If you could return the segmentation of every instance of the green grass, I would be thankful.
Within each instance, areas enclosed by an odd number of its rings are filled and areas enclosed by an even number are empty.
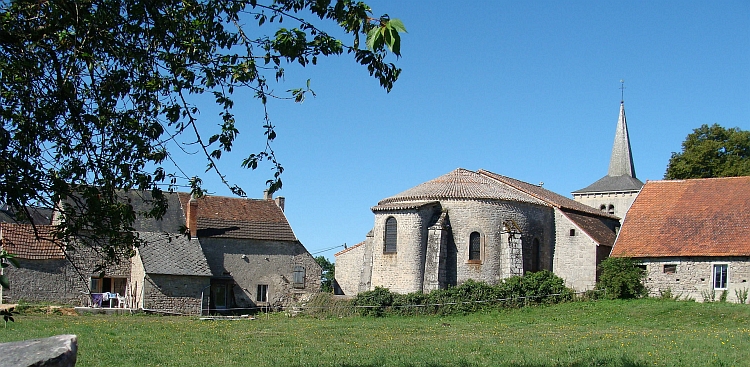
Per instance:
[[[430,316],[373,318],[357,317],[339,319],[291,318],[278,314],[253,320],[231,321],[200,321],[195,318],[146,316],[74,316],[44,315],[20,316],[0,332],[0,342],[20,340],[70,333],[79,335],[78,366],[344,366],[352,367],[393,366],[743,366],[750,364],[750,306],[737,304],[681,302],[647,299],[634,301],[612,301],[580,302],[446,317]]]

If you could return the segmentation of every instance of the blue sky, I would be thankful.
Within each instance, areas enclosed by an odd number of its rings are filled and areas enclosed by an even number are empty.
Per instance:
[[[670,154],[680,150],[685,136],[704,123],[750,130],[750,1],[699,2],[695,1],[513,1],[462,2],[454,1],[367,1],[376,16],[385,13],[404,22],[409,33],[402,36],[402,59],[394,60],[404,71],[391,93],[387,93],[348,55],[320,60],[316,67],[288,67],[286,81],[275,88],[280,92],[303,85],[308,77],[317,96],[300,104],[276,100],[268,106],[278,134],[274,147],[285,170],[282,189],[277,195],[286,197],[286,215],[296,235],[311,253],[331,258],[341,247],[324,252],[320,250],[363,241],[375,218],[370,210],[378,201],[460,167],[473,170],[481,168],[532,183],[544,182],[544,187],[564,195],[589,185],[606,174],[619,110],[621,78],[625,81],[624,100],[637,177],[644,181],[662,179]],[[241,132],[233,153],[219,162],[229,181],[240,185],[252,198],[259,198],[272,173],[269,165],[250,172],[239,167],[241,158],[263,148],[260,104],[248,95],[238,94],[236,111]],[[179,158],[188,174],[201,174],[206,188],[216,195],[231,195],[210,173],[202,174],[205,163],[195,156]],[[211,106],[200,106],[209,125]]]

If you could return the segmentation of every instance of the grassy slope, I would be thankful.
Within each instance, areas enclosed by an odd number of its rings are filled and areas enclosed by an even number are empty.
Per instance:
[[[71,333],[79,335],[79,366],[296,366],[577,366],[750,366],[750,305],[639,300],[584,302],[447,317],[430,316],[412,317],[317,319],[305,317],[287,318],[281,314],[250,321],[202,321],[185,317],[123,316],[22,316],[0,333],[0,342]]]

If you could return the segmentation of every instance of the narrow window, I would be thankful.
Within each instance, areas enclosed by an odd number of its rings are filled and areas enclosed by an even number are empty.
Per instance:
[[[305,268],[302,266],[296,266],[294,267],[293,278],[293,287],[299,289],[301,289],[305,287]]]
[[[259,302],[267,302],[268,296],[268,285],[260,284],[257,285],[257,290],[256,301]]]
[[[614,205],[610,204],[608,207],[608,213],[610,214],[614,214],[615,212],[615,210]]]
[[[676,271],[677,264],[665,264],[663,268],[663,272],[667,274],[674,274]]]
[[[531,266],[531,270],[532,272],[536,272],[540,270],[540,262],[541,258],[540,249],[540,243],[538,239],[534,237],[532,244]]]
[[[601,212],[602,211],[606,211],[607,209],[606,205],[602,204],[600,207]]]
[[[570,229],[569,235],[571,236],[575,236],[576,235],[575,230],[576,229]]]
[[[397,250],[397,222],[394,217],[390,217],[386,220],[385,227],[385,241],[384,252],[389,253],[395,253]]]
[[[481,235],[477,232],[473,232],[470,234],[469,249],[469,261],[479,261],[481,258],[481,239],[480,241]]]
[[[727,289],[728,279],[728,264],[716,264],[713,268],[713,278],[714,289]]]

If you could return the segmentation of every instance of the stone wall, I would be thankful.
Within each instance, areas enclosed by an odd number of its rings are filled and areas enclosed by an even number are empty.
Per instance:
[[[321,269],[314,259],[299,242],[250,240],[246,239],[211,238],[201,238],[200,243],[214,277],[234,280],[232,292],[234,296],[232,307],[247,308],[264,305],[277,306],[287,306],[320,291]],[[303,288],[295,288],[293,282],[294,266],[303,266],[305,271]],[[268,286],[268,302],[260,303],[256,298],[258,284]]]
[[[578,291],[593,289],[596,283],[597,251],[597,243],[592,239],[574,223],[564,216],[561,211],[555,209],[555,247],[553,272],[565,280],[565,285]],[[575,232],[571,237],[571,230]]]
[[[103,261],[96,251],[88,247],[78,245],[77,251],[68,253],[70,259],[36,260],[18,259],[21,266],[17,268],[10,266],[4,269],[4,274],[8,276],[12,287],[3,291],[3,302],[16,302],[20,300],[36,302],[47,302],[77,306],[88,306],[90,277],[93,275],[97,276],[101,271],[95,271],[98,266],[103,265]],[[128,278],[130,271],[130,258],[122,258],[120,264],[113,264],[104,268],[105,276]]]
[[[201,308],[201,297],[204,290],[208,293],[208,287],[210,284],[210,277],[204,276],[146,274],[143,289],[143,298],[142,303],[144,309],[164,311],[182,314],[195,315],[199,315]]]
[[[750,257],[686,257],[684,258],[655,258],[639,259],[646,268],[646,277],[645,284],[651,296],[660,296],[662,292],[670,290],[673,295],[678,295],[683,299],[692,299],[698,301],[704,301],[704,295],[709,295],[713,289],[713,264],[728,264],[727,301],[732,302],[738,302],[735,291],[750,290]],[[714,290],[715,300],[719,299],[723,290]],[[669,267],[665,270],[665,265],[674,265],[674,267]]]
[[[494,284],[514,274],[520,275],[531,268],[532,244],[536,238],[540,245],[540,269],[553,269],[554,218],[552,207],[505,201],[461,200],[442,200],[439,205],[425,206],[418,209],[379,211],[375,212],[375,224],[372,231],[372,283],[369,289],[379,286],[401,293],[428,291],[462,283],[470,279]],[[337,265],[337,278],[342,282],[352,284],[354,275],[347,269],[356,269],[355,263],[365,264],[368,254],[366,250],[367,246],[363,246],[361,258],[358,252],[337,257],[337,262],[344,260],[342,266]],[[397,253],[384,253],[385,220],[390,217],[396,218],[398,226]],[[469,239],[472,232],[480,233],[481,252],[480,261],[469,260]],[[520,230],[514,243],[520,243],[517,253],[511,254],[506,224],[513,222]],[[446,216],[449,229],[430,228],[442,215]],[[444,260],[445,264],[434,264]]]
[[[344,295],[356,295],[359,291],[359,285],[365,257],[367,247],[363,242],[339,253],[335,258],[335,278]]]
[[[609,207],[609,205],[614,205],[614,215],[624,219],[625,215],[640,191],[625,191],[623,192],[595,193],[573,193],[574,200],[599,210],[602,205]]]

